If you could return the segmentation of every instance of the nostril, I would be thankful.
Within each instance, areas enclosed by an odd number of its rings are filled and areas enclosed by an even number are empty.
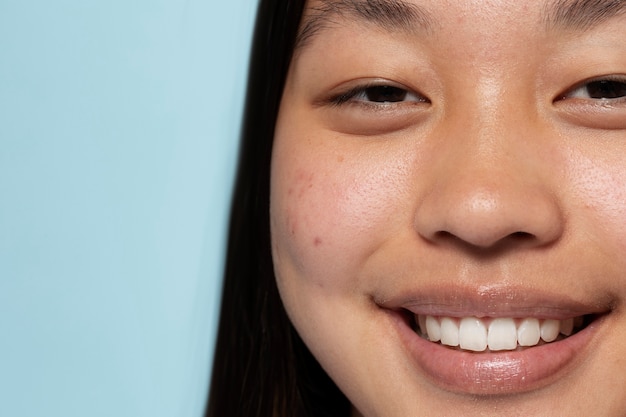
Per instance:
[[[476,239],[472,240],[458,236],[454,233],[445,230],[441,230],[434,233],[430,241],[442,244],[451,244],[457,246],[472,248],[471,250],[477,250],[481,251],[488,250],[492,252],[494,250],[498,251],[503,250],[512,246],[518,247],[532,244],[538,239],[534,234],[527,232],[519,231],[505,234],[501,237],[491,240],[487,239],[481,240]]]
[[[458,238],[451,233],[447,231],[439,231],[434,234],[434,238],[442,240],[456,239]]]
[[[534,239],[536,237],[532,234],[527,232],[519,232],[519,231],[510,234],[510,238],[520,241],[525,241]]]

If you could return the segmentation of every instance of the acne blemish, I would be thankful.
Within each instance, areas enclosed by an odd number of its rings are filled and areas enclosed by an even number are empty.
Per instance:
[[[321,238],[317,237],[315,237],[314,242],[313,241],[314,245],[314,246],[319,247],[322,243],[322,242]]]
[[[314,179],[315,173],[299,172],[296,174],[296,178],[297,198],[301,198],[305,195],[307,191],[313,188],[314,184]]]

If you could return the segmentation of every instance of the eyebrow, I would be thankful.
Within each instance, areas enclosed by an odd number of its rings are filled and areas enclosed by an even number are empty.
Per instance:
[[[319,6],[309,8],[304,14],[302,23],[296,39],[295,47],[296,51],[306,45],[311,39],[322,31],[334,26],[340,26],[340,20],[354,20],[361,23],[373,24],[390,31],[402,31],[410,33],[431,31],[435,21],[427,10],[415,4],[406,2],[402,0],[321,0]],[[553,2],[548,2],[545,8],[543,20],[548,30],[558,29],[563,30],[570,29],[580,31],[586,31],[606,21],[626,13],[626,0],[557,0]]]
[[[548,29],[570,29],[582,31],[588,30],[608,20],[619,16],[626,13],[626,1],[622,0],[558,0],[547,7],[544,19],[547,25]]]
[[[305,13],[301,27],[296,40],[296,49],[301,48],[320,32],[332,26],[341,24],[335,19],[352,20],[369,24],[373,24],[390,31],[401,31],[413,33],[417,31],[428,31],[432,25],[432,20],[427,11],[414,4],[408,3],[401,0],[322,0],[320,6],[312,7]]]

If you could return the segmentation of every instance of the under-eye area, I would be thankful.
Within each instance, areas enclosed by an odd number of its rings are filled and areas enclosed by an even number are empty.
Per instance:
[[[558,320],[554,319],[542,319],[531,317],[457,317],[418,315],[407,311],[404,315],[408,325],[422,338],[452,349],[479,352],[517,351],[562,340],[573,335],[587,327],[600,316],[596,314],[585,315]]]

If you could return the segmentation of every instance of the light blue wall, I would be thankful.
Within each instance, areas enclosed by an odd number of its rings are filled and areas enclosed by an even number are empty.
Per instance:
[[[219,291],[228,203],[234,173],[249,44],[257,0],[55,0],[0,0],[0,416],[22,417],[123,417],[200,416],[206,395]]]

